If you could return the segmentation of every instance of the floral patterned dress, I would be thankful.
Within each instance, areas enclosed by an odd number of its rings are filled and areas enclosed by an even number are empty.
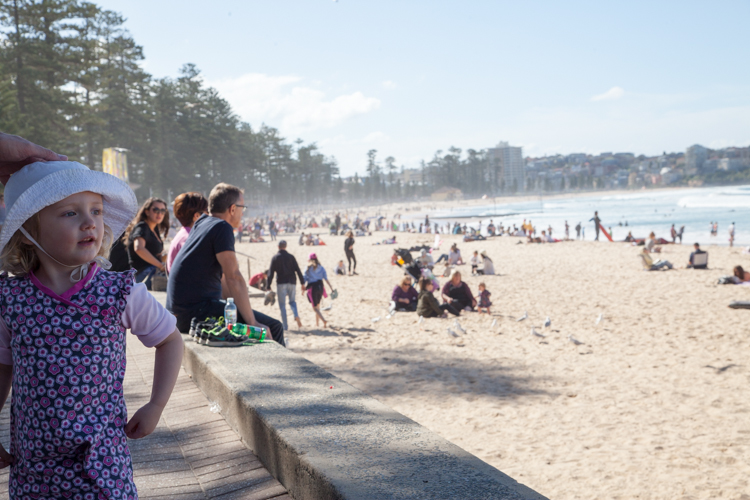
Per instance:
[[[120,273],[105,271],[94,267],[86,278],[60,296],[48,289],[31,273],[24,277],[0,277],[0,314],[11,333],[10,345],[13,363],[11,410],[11,453],[15,458],[10,474],[9,493],[11,499],[137,499],[131,460],[124,428],[127,418],[123,395],[123,379],[126,367],[125,342],[126,331],[122,324],[122,317],[133,282],[133,272]]]

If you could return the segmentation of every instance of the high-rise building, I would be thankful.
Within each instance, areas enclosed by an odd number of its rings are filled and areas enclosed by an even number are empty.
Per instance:
[[[499,172],[496,181],[496,188],[502,185],[506,192],[525,192],[525,178],[524,163],[522,151],[522,147],[514,147],[505,142],[500,141],[496,147],[487,149],[488,160],[491,166],[495,166],[499,167]]]
[[[685,167],[688,173],[693,174],[699,172],[703,167],[708,157],[708,149],[702,146],[696,144],[687,148],[685,158]]]

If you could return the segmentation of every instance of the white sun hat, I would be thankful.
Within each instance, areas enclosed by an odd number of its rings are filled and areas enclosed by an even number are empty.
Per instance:
[[[88,191],[101,194],[103,198],[103,219],[105,224],[111,228],[115,240],[122,234],[136,214],[138,207],[136,196],[127,183],[107,173],[91,170],[80,163],[69,161],[53,161],[51,162],[38,162],[27,165],[11,176],[5,188],[4,195],[6,206],[6,217],[0,232],[0,251],[4,250],[10,239],[28,219],[46,207],[77,193]]]

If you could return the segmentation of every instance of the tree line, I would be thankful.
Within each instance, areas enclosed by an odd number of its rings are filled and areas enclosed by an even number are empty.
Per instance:
[[[103,148],[119,147],[127,150],[130,182],[140,186],[135,190],[140,199],[156,195],[169,200],[181,192],[193,190],[207,193],[218,181],[229,182],[245,189],[247,202],[261,206],[411,199],[428,195],[444,186],[460,188],[467,196],[510,191],[514,188],[498,181],[499,166],[490,164],[484,151],[449,148],[447,152],[438,151],[431,160],[421,162],[421,179],[403,182],[403,170],[390,155],[381,161],[374,150],[368,151],[366,173],[342,180],[336,160],[323,154],[314,143],[286,140],[275,128],[262,124],[256,128],[240,120],[218,92],[204,84],[199,69],[190,63],[182,67],[177,78],[156,78],[142,69],[143,51],[125,27],[125,19],[119,14],[82,0],[0,0],[0,131],[20,135],[94,168],[101,168]]]
[[[290,142],[270,126],[253,127],[238,118],[227,101],[214,89],[204,85],[199,70],[192,64],[183,65],[177,78],[155,78],[142,69],[143,51],[124,26],[126,20],[118,13],[103,9],[93,3],[76,0],[0,0],[0,130],[18,135],[62,153],[93,168],[100,168],[103,148],[118,147],[127,149],[130,182],[141,186],[135,191],[141,199],[152,195],[170,198],[181,192],[192,190],[206,192],[219,181],[229,182],[244,188],[248,202],[260,205],[287,203],[319,203],[341,198],[342,184],[335,159],[323,155],[314,143]]]

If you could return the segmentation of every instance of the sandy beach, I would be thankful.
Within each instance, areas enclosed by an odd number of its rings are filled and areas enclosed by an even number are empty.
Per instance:
[[[399,313],[386,320],[390,292],[404,272],[389,262],[394,248],[432,242],[435,236],[398,233],[399,245],[372,245],[392,234],[382,232],[356,239],[359,277],[330,276],[337,261],[344,258],[342,237],[322,236],[327,246],[301,247],[291,235],[288,247],[304,268],[308,253],[315,250],[340,295],[327,314],[329,329],[316,328],[312,308],[297,294],[303,328],[290,330],[291,349],[548,497],[558,499],[642,498],[655,499],[750,498],[750,404],[747,393],[750,365],[747,360],[749,311],[727,309],[730,300],[750,300],[750,287],[715,284],[737,264],[750,268],[750,257],[737,248],[708,247],[710,270],[642,271],[637,249],[622,243],[568,242],[553,244],[517,244],[519,238],[503,237],[482,242],[462,243],[459,236],[443,236],[442,251],[456,241],[466,260],[475,249],[489,251],[499,276],[471,277],[469,265],[459,266],[474,294],[481,280],[492,293],[493,314],[463,313],[460,322],[467,333],[455,339],[446,332],[454,319],[426,319],[420,329],[416,313]],[[266,268],[277,247],[271,242],[238,245],[238,250],[253,255],[252,272]],[[662,257],[684,269],[692,246],[666,245]],[[253,306],[278,318],[278,306],[264,306],[257,298]],[[548,336],[544,339],[530,335],[532,325]],[[567,339],[570,334],[585,344],[577,347]],[[541,324],[550,315],[552,327],[544,331]],[[527,310],[529,320],[516,321]]]

